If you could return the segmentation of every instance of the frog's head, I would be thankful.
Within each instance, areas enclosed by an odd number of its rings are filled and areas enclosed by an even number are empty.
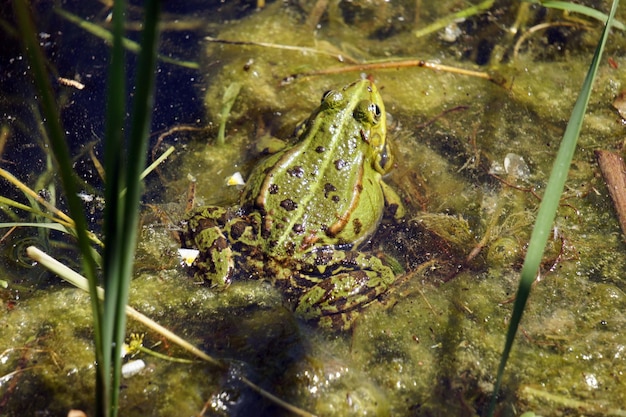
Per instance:
[[[367,160],[371,161],[373,168],[382,174],[386,173],[393,167],[393,158],[387,141],[386,128],[386,114],[382,98],[378,90],[372,81],[365,79],[351,84],[344,88],[344,94],[349,97],[353,98],[352,102],[354,107],[352,112],[354,118],[362,127],[360,132],[362,140],[368,144],[367,156]]]
[[[314,111],[308,119],[296,128],[295,135],[300,138],[304,138],[311,129],[317,129],[315,121],[324,120],[333,120],[333,131],[342,130],[346,133],[356,133],[363,141],[359,151],[364,153],[364,162],[370,164],[378,173],[385,174],[393,167],[393,160],[386,134],[386,115],[381,95],[372,81],[364,79],[352,83],[339,90],[329,90],[323,94],[320,106]]]

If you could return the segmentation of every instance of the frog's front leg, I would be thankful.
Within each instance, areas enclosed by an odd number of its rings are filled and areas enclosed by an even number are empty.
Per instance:
[[[405,208],[399,195],[388,185],[383,181],[379,181],[383,192],[386,207],[391,213],[396,220],[400,219],[405,216]]]
[[[352,314],[371,302],[386,291],[392,284],[397,279],[391,268],[383,264],[381,260],[374,256],[354,251],[333,251],[330,259],[326,256],[317,255],[316,267],[322,275],[331,274],[320,281],[316,276],[318,282],[299,298],[295,312],[298,316],[306,320],[319,320],[320,325],[337,329],[346,330],[351,327]],[[324,259],[323,263],[318,259]]]
[[[224,232],[226,225],[237,217],[235,209],[210,206],[198,209],[190,216],[184,225],[181,239],[187,248],[195,248],[199,250],[199,254],[194,263],[197,270],[194,276],[201,281],[205,280],[218,289],[225,289],[230,284],[234,268],[234,256],[229,240]]]

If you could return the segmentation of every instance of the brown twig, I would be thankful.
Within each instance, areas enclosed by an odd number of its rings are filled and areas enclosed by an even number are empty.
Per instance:
[[[439,64],[422,60],[403,60],[401,61],[387,61],[363,63],[338,67],[327,68],[322,70],[292,74],[282,80],[280,85],[285,85],[290,83],[299,78],[328,75],[351,72],[369,72],[375,70],[414,67],[427,68],[436,71],[441,71],[475,77],[485,79],[500,85],[505,82],[498,77],[486,72],[477,71],[453,67],[447,65]]]
[[[208,36],[204,38],[209,42],[233,45],[240,45],[260,47],[288,50],[292,50],[298,52],[326,55],[333,57],[341,62],[347,62],[354,63],[356,60],[344,54],[339,54],[310,47],[287,45],[263,42],[247,41],[220,39]]]
[[[520,48],[525,41],[537,31],[543,30],[555,27],[569,27],[580,28],[587,31],[587,28],[579,23],[567,22],[548,22],[546,23],[542,23],[532,27],[525,32],[517,41],[514,47],[513,56],[515,61],[518,57]]]
[[[621,156],[612,152],[604,150],[596,150],[595,154],[610,195],[614,205],[623,234],[626,238],[626,164]]]

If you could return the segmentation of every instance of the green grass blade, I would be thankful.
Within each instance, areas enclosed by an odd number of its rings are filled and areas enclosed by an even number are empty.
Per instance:
[[[484,12],[492,7],[495,1],[496,0],[485,0],[480,3],[441,18],[425,27],[414,32],[414,36],[419,38],[440,30],[444,28],[448,25],[460,19],[465,19]]]
[[[107,42],[111,43],[113,39],[113,34],[99,25],[93,23],[85,20],[73,14],[62,9],[58,8],[54,11],[64,18],[90,33],[102,39]],[[199,69],[200,67],[198,63],[193,61],[182,61],[162,55],[157,55],[158,59],[163,62],[191,69]],[[127,38],[123,38],[122,41],[125,49],[134,53],[139,53],[141,48],[139,44]]]
[[[240,92],[241,88],[241,83],[233,82],[227,87],[223,97],[223,104],[221,113],[220,118],[220,123],[216,143],[219,146],[223,146],[225,143],[225,132],[226,124],[232,108]]]
[[[116,250],[119,252],[119,268],[117,275],[121,281],[115,299],[115,322],[114,339],[115,345],[113,382],[115,388],[119,385],[121,365],[121,348],[124,342],[126,322],[125,308],[128,301],[128,296],[136,243],[141,191],[141,175],[146,159],[153,102],[153,92],[154,88],[156,55],[158,36],[158,20],[160,9],[160,0],[149,0],[146,4],[142,45],[136,77],[136,86],[126,168],[126,194],[122,201],[123,212],[122,223],[123,238]],[[113,404],[117,405],[117,396],[118,390],[115,390]],[[107,299],[112,295],[107,291]]]
[[[73,165],[66,142],[57,105],[46,68],[44,57],[36,37],[37,31],[32,20],[25,0],[14,0],[13,3],[23,43],[26,50],[40,97],[40,105],[47,121],[46,128],[50,142],[51,148],[57,162],[59,172],[65,191],[70,213],[74,220],[79,249],[82,255],[81,260],[84,272],[89,281],[89,290],[92,307],[95,333],[94,338],[96,349],[96,366],[97,389],[103,388],[106,373],[100,365],[103,361],[101,332],[102,324],[102,318],[96,289],[97,285],[96,268],[88,235],[87,224],[83,207],[78,195],[78,189],[73,171]]]
[[[503,374],[530,291],[540,265],[543,254],[556,214],[560,199],[576,147],[583,120],[601,58],[609,33],[609,29],[619,1],[614,0],[612,8],[579,95],[566,128],[537,216],[522,269],[520,282],[517,293],[503,351],[497,373],[496,383],[490,405],[488,415],[492,416],[495,409],[496,401]]]
[[[54,215],[44,212],[38,209],[15,201],[2,196],[0,196],[0,205],[17,208],[18,209],[31,213],[36,216],[57,222],[57,224],[65,226],[73,229],[74,225],[73,223],[69,223],[62,219],[54,217]],[[7,212],[11,213],[7,209]]]
[[[65,227],[60,224],[52,222],[53,223],[43,223],[21,222],[10,222],[8,223],[0,223],[0,228],[23,227],[45,228],[46,229],[58,231],[64,233],[69,233]]]
[[[170,146],[165,152],[154,161],[145,169],[143,171],[140,176],[140,180],[145,179],[150,173],[156,169],[156,167],[168,158],[174,151],[176,147]],[[126,194],[127,190],[123,189],[120,194],[123,198]]]
[[[555,1],[525,0],[531,3],[538,4],[544,7],[562,10],[569,12],[581,14],[603,22],[607,21],[608,16],[600,11],[593,8],[571,2]],[[611,24],[614,27],[621,30],[626,30],[626,26],[617,20],[613,20]]]
[[[112,384],[112,369],[115,353],[114,343],[116,296],[119,290],[120,282],[118,274],[120,262],[119,255],[119,246],[123,241],[123,210],[119,195],[123,185],[124,153],[124,131],[126,116],[126,99],[125,70],[126,64],[122,38],[124,34],[125,0],[116,0],[113,5],[113,38],[109,70],[106,127],[104,147],[104,165],[106,178],[103,232],[105,237],[105,246],[103,255],[104,287],[107,295],[104,301],[102,338],[103,342],[103,368],[106,373],[105,387],[101,393],[104,397],[102,410],[97,410],[107,416],[117,414],[117,389]]]

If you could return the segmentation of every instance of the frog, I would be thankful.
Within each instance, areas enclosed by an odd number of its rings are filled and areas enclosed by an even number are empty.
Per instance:
[[[387,292],[396,280],[395,271],[377,256],[359,251],[360,247],[373,235],[385,213],[399,221],[404,215],[404,207],[399,196],[382,178],[395,164],[387,134],[386,112],[380,92],[370,79],[360,79],[341,88],[325,92],[319,105],[306,120],[296,127],[291,145],[265,157],[253,168],[241,193],[239,204],[230,207],[208,206],[195,209],[184,222],[181,240],[184,246],[200,250],[194,265],[197,278],[219,290],[227,289],[235,275],[249,279],[263,279],[280,289],[297,317],[306,321],[317,321],[321,326],[337,330],[349,330],[360,310]]]

